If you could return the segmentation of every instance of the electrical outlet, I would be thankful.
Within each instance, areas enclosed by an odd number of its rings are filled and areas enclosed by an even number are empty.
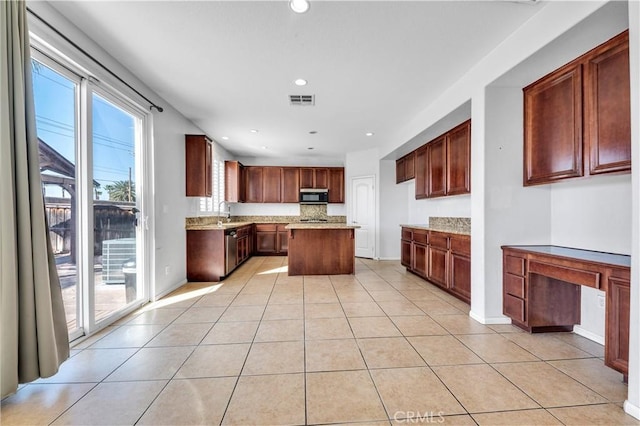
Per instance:
[[[169,266],[165,266],[164,271],[165,275],[168,276],[170,271],[170,267]]]
[[[605,296],[603,295],[598,295],[598,306],[602,309],[606,308],[605,307]]]

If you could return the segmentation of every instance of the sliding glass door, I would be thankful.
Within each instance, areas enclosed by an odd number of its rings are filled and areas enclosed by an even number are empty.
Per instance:
[[[35,53],[32,61],[37,128],[40,149],[41,173],[50,233],[56,258],[71,339],[89,333],[111,322],[147,300],[145,249],[146,217],[144,213],[144,160],[145,112],[113,91],[39,53]]]

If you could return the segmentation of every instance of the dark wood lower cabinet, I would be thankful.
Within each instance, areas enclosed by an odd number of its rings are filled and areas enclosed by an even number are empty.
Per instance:
[[[355,274],[355,248],[354,229],[346,228],[339,229],[335,228],[314,229],[295,228],[289,230],[288,276],[303,275],[324,275]]]
[[[464,300],[470,302],[471,294],[471,262],[470,257],[451,252],[450,260],[450,290]]]
[[[413,272],[422,277],[427,277],[428,261],[428,246],[421,244],[413,244],[413,257],[412,268]]]
[[[256,244],[255,250],[257,255],[278,255],[282,256],[287,255],[288,249],[288,235],[285,228],[286,224],[255,224]]]
[[[626,376],[628,372],[630,307],[630,256],[551,246],[503,246],[503,313],[511,318],[513,324],[530,332],[572,331],[575,324],[580,324],[581,287],[586,286],[606,291],[605,364]]]

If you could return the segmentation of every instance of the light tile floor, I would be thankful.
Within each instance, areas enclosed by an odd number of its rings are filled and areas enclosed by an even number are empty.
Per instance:
[[[572,333],[527,334],[510,325],[484,326],[468,318],[469,306],[405,271],[397,262],[381,262],[358,259],[356,276],[287,277],[285,257],[253,257],[222,283],[189,283],[161,301],[152,304],[74,346],[72,358],[65,362],[56,376],[21,387],[16,394],[2,401],[0,424],[146,425],[227,424],[400,424],[433,423],[481,425],[551,424],[584,425],[640,424],[621,410],[628,391],[620,374],[603,365],[603,347]]]

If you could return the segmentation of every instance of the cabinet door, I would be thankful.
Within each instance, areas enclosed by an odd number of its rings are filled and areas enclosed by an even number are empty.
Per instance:
[[[281,180],[282,168],[278,167],[263,167],[263,202],[268,203],[281,203]]]
[[[413,243],[413,253],[412,266],[413,272],[418,275],[426,278],[428,274],[428,250],[427,246]]]
[[[524,89],[524,186],[553,182],[560,179],[583,176],[582,138],[582,66],[578,63],[571,63],[536,82]]]
[[[608,281],[606,314],[606,321],[605,364],[621,372],[625,375],[628,375],[629,343],[630,309],[630,283],[628,279],[624,278],[620,278],[610,277]]]
[[[628,33],[625,32],[591,52],[585,68],[585,147],[590,153],[590,174],[594,174],[619,171],[631,170],[630,87]]]
[[[244,184],[245,180],[244,171],[244,167],[239,161],[225,161],[225,201],[237,203],[238,202],[244,202],[246,189]]]
[[[401,240],[401,264],[406,267],[410,269],[412,269],[412,248],[411,241]]]
[[[300,188],[314,188],[314,169],[312,168],[300,168]]]
[[[277,250],[276,250],[278,254],[286,255],[288,252],[288,232],[285,228],[286,225],[278,225],[277,238]]]
[[[429,178],[427,185],[427,197],[437,197],[446,195],[446,137],[443,136],[428,144],[428,163],[427,167]]]
[[[410,180],[415,178],[415,152],[411,152],[411,153],[405,156],[404,159],[404,170],[405,168],[404,174],[405,180]]]
[[[298,203],[299,201],[300,179],[299,168],[289,167],[283,167],[282,170],[282,178],[281,201],[283,203]]]
[[[450,258],[451,267],[450,284],[450,290],[468,302],[470,302],[471,296],[471,279],[470,275],[471,271],[471,261],[469,257],[461,255],[455,253],[451,253]]]
[[[396,184],[402,183],[402,182],[406,181],[405,172],[405,162],[404,157],[397,160],[396,161]]]
[[[212,141],[208,139],[205,135],[185,135],[185,148],[186,196],[208,197],[212,197]]]
[[[428,270],[427,279],[432,282],[445,288],[448,286],[447,278],[448,264],[448,250],[443,249],[431,246],[429,246],[428,253]]]
[[[469,120],[451,131],[448,137],[446,155],[447,160],[446,173],[447,195],[452,195],[470,193],[470,170],[471,164],[470,160],[471,126],[471,121]]]
[[[270,232],[256,231],[256,250],[258,254],[275,254],[277,251],[277,231]]]
[[[340,167],[341,168],[332,168],[328,169],[329,176],[328,183],[328,203],[344,203],[344,168]]]
[[[427,197],[428,173],[428,164],[427,146],[425,145],[416,150],[415,160],[415,199],[422,199]]]
[[[315,168],[314,171],[315,176],[314,179],[314,188],[318,188],[321,189],[328,188],[329,184],[329,170],[326,168]]]
[[[253,203],[260,203],[264,201],[263,192],[263,167],[245,167],[247,179],[246,196],[246,202]]]

